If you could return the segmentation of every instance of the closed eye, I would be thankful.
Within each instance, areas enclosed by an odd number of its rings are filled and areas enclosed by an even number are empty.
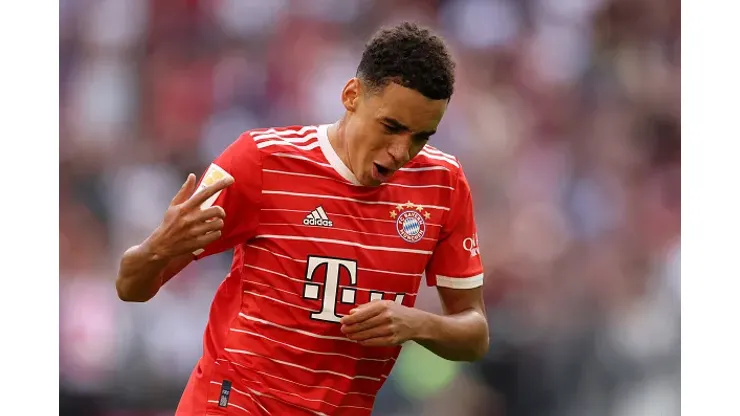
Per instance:
[[[389,134],[396,134],[401,133],[404,129],[397,126],[392,126],[387,124],[383,124],[384,130]]]

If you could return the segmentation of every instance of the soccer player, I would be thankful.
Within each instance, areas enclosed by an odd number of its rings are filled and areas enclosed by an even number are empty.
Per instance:
[[[376,33],[365,48],[355,76],[340,91],[345,113],[335,124],[261,129],[245,132],[210,165],[197,187],[195,175],[190,174],[166,211],[162,222],[144,242],[127,250],[122,258],[116,284],[119,297],[125,301],[146,301],[193,260],[234,248],[232,269],[216,292],[204,337],[204,351],[191,376],[179,404],[177,415],[370,415],[376,395],[392,369],[404,341],[414,341],[448,360],[471,361],[486,354],[490,342],[481,291],[483,276],[469,186],[457,159],[428,145],[453,94],[454,65],[442,40],[426,29],[405,23]],[[433,314],[413,308],[421,280],[437,288],[445,314]]]

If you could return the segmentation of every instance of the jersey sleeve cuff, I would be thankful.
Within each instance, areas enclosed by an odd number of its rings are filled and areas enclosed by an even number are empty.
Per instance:
[[[481,273],[476,275],[468,277],[452,277],[440,275],[436,275],[436,287],[443,287],[453,289],[473,289],[479,287],[483,285],[483,278],[485,274]]]

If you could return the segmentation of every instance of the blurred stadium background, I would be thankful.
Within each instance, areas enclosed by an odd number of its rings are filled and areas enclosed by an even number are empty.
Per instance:
[[[243,130],[257,127],[334,122],[341,113],[339,90],[353,73],[364,42],[379,25],[410,19],[435,27],[447,38],[459,63],[456,93],[433,145],[460,157],[473,188],[480,241],[487,275],[485,288],[493,348],[485,361],[471,365],[449,364],[410,344],[378,398],[375,415],[526,415],[613,416],[680,415],[680,1],[668,0],[60,0],[60,415],[153,416],[172,414],[188,376],[199,355],[210,299],[230,264],[229,253],[194,265],[147,304],[124,304],[117,299],[113,283],[120,253],[149,234],[188,171],[198,173]],[[418,305],[429,310],[438,310],[435,292],[424,286]]]

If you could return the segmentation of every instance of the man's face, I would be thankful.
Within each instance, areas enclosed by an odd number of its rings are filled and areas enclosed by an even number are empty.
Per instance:
[[[358,79],[354,79],[349,81],[343,92],[342,99],[348,114],[345,127],[346,149],[349,167],[361,184],[368,186],[376,186],[389,180],[394,173],[419,153],[435,131],[445,112],[448,100],[431,100],[416,91],[391,82],[377,93],[367,93]]]

